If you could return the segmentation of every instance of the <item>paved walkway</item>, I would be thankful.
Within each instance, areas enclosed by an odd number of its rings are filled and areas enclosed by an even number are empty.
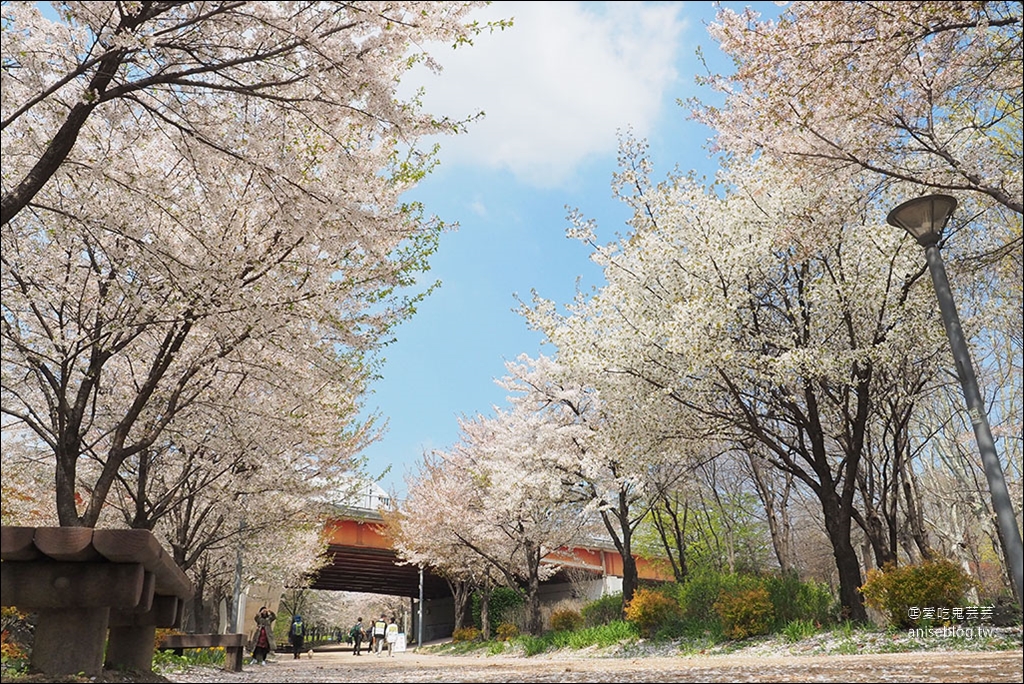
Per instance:
[[[358,682],[588,682],[611,683],[666,682],[1021,682],[1024,677],[1021,650],[978,652],[927,652],[833,656],[743,657],[735,656],[624,658],[571,657],[559,654],[529,658],[501,656],[453,656],[418,654],[411,651],[388,656],[364,655],[357,657],[346,651],[319,652],[297,660],[282,655],[266,666],[246,665],[240,674],[209,668],[194,668],[188,672],[164,674],[169,682],[192,683],[233,682],[287,683]]]

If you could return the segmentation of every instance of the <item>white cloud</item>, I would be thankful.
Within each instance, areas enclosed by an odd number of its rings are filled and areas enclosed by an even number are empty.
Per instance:
[[[486,217],[488,213],[486,205],[482,200],[478,199],[474,199],[469,205],[471,210],[478,216],[482,217]]]
[[[498,2],[474,15],[480,21],[513,17],[514,27],[475,38],[475,45],[453,50],[442,48],[432,51],[445,69],[438,77],[425,71],[415,73],[417,84],[426,87],[424,101],[427,111],[460,119],[480,110],[487,115],[464,135],[441,139],[443,165],[472,166],[509,170],[518,181],[536,187],[556,186],[570,177],[576,167],[590,155],[613,153],[617,144],[616,131],[629,126],[643,137],[673,103],[666,95],[678,79],[675,67],[685,22],[679,15],[685,3],[656,3]]]

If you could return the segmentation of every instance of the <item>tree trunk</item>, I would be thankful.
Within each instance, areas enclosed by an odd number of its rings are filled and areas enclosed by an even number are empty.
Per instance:
[[[632,554],[622,556],[623,568],[622,603],[624,616],[625,607],[629,604],[633,597],[638,586],[638,574],[636,561]]]
[[[620,550],[623,566],[622,602],[623,612],[632,599],[638,585],[638,573],[636,561],[631,551],[632,529],[629,524],[628,516],[629,508],[620,509],[620,525],[622,533]],[[620,499],[625,495],[620,494]]]
[[[774,551],[782,574],[787,575],[795,571],[795,563],[792,558],[792,546],[790,536],[790,523],[788,515],[788,502],[793,476],[789,473],[782,473],[785,480],[781,501],[777,501],[777,495],[771,481],[771,475],[765,473],[758,456],[748,451],[746,455],[755,487],[764,508]]]
[[[59,525],[63,527],[72,526],[82,526],[77,510],[76,473],[77,449],[72,449],[62,444],[56,454],[55,483],[55,501],[57,510]]]
[[[906,461],[903,461],[904,470],[903,485],[903,490],[910,534],[924,560],[934,560],[935,552],[931,545],[929,535],[924,522],[923,505],[917,492],[917,480],[912,468],[906,467]]]
[[[469,615],[472,595],[472,586],[468,581],[460,580],[449,580],[448,583],[453,595],[454,603],[454,630],[458,630],[464,627],[467,621],[467,615]]]
[[[533,636],[541,636],[543,629],[543,622],[540,608],[539,589],[540,584],[539,573],[541,558],[540,548],[531,544],[527,548],[527,553],[529,572],[526,589],[526,605],[528,617],[528,633]]]
[[[843,618],[856,622],[867,622],[867,616],[862,597],[859,591],[862,581],[859,561],[850,537],[852,518],[849,505],[844,504],[832,490],[823,490],[820,495],[826,530],[832,546],[840,585],[840,602],[843,608]]]
[[[490,640],[491,636],[491,630],[489,612],[489,607],[492,591],[492,586],[489,579],[484,582],[481,591],[481,630],[484,640]]]
[[[891,547],[886,530],[886,526],[882,522],[881,517],[875,509],[866,505],[866,515],[861,526],[868,540],[875,559],[875,567],[882,568],[889,564],[897,564],[895,549]]]
[[[678,504],[678,495],[673,492],[671,500],[668,493],[662,493],[659,498],[658,504],[652,507],[653,521],[666,554],[671,564],[675,581],[679,583],[684,581],[688,573],[685,551],[685,531],[688,511],[684,503],[681,523],[678,506],[673,504],[673,498]]]

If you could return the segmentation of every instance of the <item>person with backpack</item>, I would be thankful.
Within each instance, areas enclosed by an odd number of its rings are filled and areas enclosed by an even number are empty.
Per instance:
[[[394,616],[391,616],[387,625],[385,638],[389,657],[393,656],[398,637],[399,629]]]
[[[288,635],[289,640],[293,648],[294,659],[300,658],[304,643],[305,631],[304,624],[301,615],[295,615],[293,616]]]
[[[372,624],[372,637],[373,639],[372,648],[376,656],[380,656],[384,645],[387,625],[387,619],[384,613]]]
[[[350,630],[349,637],[353,644],[353,654],[357,656],[361,654],[361,645],[363,638],[364,631],[363,622],[363,618],[359,617],[357,621]]]

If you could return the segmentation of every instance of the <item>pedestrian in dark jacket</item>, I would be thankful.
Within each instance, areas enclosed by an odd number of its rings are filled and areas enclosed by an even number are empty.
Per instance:
[[[349,635],[350,639],[353,643],[353,654],[357,656],[361,654],[361,646],[364,634],[363,618],[359,617],[357,621],[350,630]]]
[[[293,648],[293,658],[298,659],[302,653],[305,635],[305,627],[301,615],[294,615],[288,633],[288,638]]]
[[[386,616],[382,613],[379,619],[373,622],[372,629],[372,637],[373,641],[371,647],[375,655],[379,657],[383,650],[385,641],[387,622]]]

